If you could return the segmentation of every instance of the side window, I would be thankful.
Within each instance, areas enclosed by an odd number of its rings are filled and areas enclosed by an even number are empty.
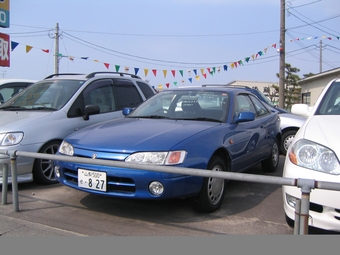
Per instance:
[[[83,115],[85,106],[91,104],[98,105],[100,109],[100,113],[104,113],[114,111],[116,110],[116,106],[114,98],[113,89],[113,83],[111,79],[104,79],[95,81],[87,86],[84,90],[78,97],[70,108],[67,115],[70,118],[75,117],[79,117]]]
[[[260,117],[261,116],[267,115],[269,112],[269,111],[256,97],[252,96],[251,95],[251,100],[253,101],[255,108],[256,112],[255,114]]]
[[[234,112],[236,118],[240,112],[253,112],[256,116],[256,110],[255,112],[254,106],[250,99],[247,95],[237,95],[235,102]]]
[[[138,81],[136,82],[139,87],[143,93],[146,98],[147,99],[154,95],[155,94],[153,90],[148,84]]]
[[[125,107],[128,107],[133,108],[139,105],[143,100],[140,94],[134,84],[129,80],[119,79],[115,79],[115,83],[114,90],[115,97],[117,110],[121,110]]]
[[[91,104],[98,105],[100,109],[100,113],[102,113],[111,112],[116,110],[112,84],[113,84],[112,80],[108,79],[104,79],[104,80],[95,81],[84,90],[83,96],[84,100],[84,104],[87,105]]]

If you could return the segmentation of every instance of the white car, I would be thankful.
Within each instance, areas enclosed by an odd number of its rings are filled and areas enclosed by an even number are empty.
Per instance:
[[[338,103],[340,98],[340,79],[335,79],[330,81],[322,92],[313,108],[303,104],[297,104],[292,106],[292,112],[298,114],[308,116],[306,121],[296,134],[295,138],[289,147],[285,161],[283,172],[283,177],[311,179],[318,181],[336,182],[340,184],[340,168],[339,164],[340,148],[339,128],[340,118],[340,103]],[[340,191],[320,189],[315,188],[310,192],[309,226],[326,230],[340,232]],[[282,186],[284,210],[287,222],[292,227],[295,217],[295,204],[296,198],[301,198],[301,189],[293,186]]]
[[[0,79],[0,105],[8,100],[16,94],[21,91],[28,86],[36,82],[36,80],[24,79]]]

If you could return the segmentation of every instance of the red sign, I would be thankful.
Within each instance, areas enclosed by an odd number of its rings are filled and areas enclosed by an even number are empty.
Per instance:
[[[10,67],[10,36],[6,34],[0,33],[0,66]]]

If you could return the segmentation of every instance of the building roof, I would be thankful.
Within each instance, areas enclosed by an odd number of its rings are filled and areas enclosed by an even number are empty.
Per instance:
[[[321,78],[321,77],[324,78],[328,76],[340,76],[340,68],[334,68],[336,69],[327,70],[329,71],[322,72],[306,78],[300,80],[299,83],[301,85],[305,83],[307,83],[314,80]]]

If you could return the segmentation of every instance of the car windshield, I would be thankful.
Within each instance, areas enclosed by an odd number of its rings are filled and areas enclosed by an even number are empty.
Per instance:
[[[85,81],[73,80],[54,80],[52,81],[43,81],[39,82],[28,88],[2,105],[1,105],[0,109],[5,110],[52,110],[52,111],[61,109],[69,100]]]
[[[325,95],[324,96],[318,108],[315,113],[315,115],[340,115],[340,82],[334,82],[329,88]]]
[[[160,92],[136,108],[128,117],[139,118],[152,118],[175,119],[210,121],[220,122],[225,120],[229,105],[229,94],[224,92],[210,91],[177,90],[169,91]]]

